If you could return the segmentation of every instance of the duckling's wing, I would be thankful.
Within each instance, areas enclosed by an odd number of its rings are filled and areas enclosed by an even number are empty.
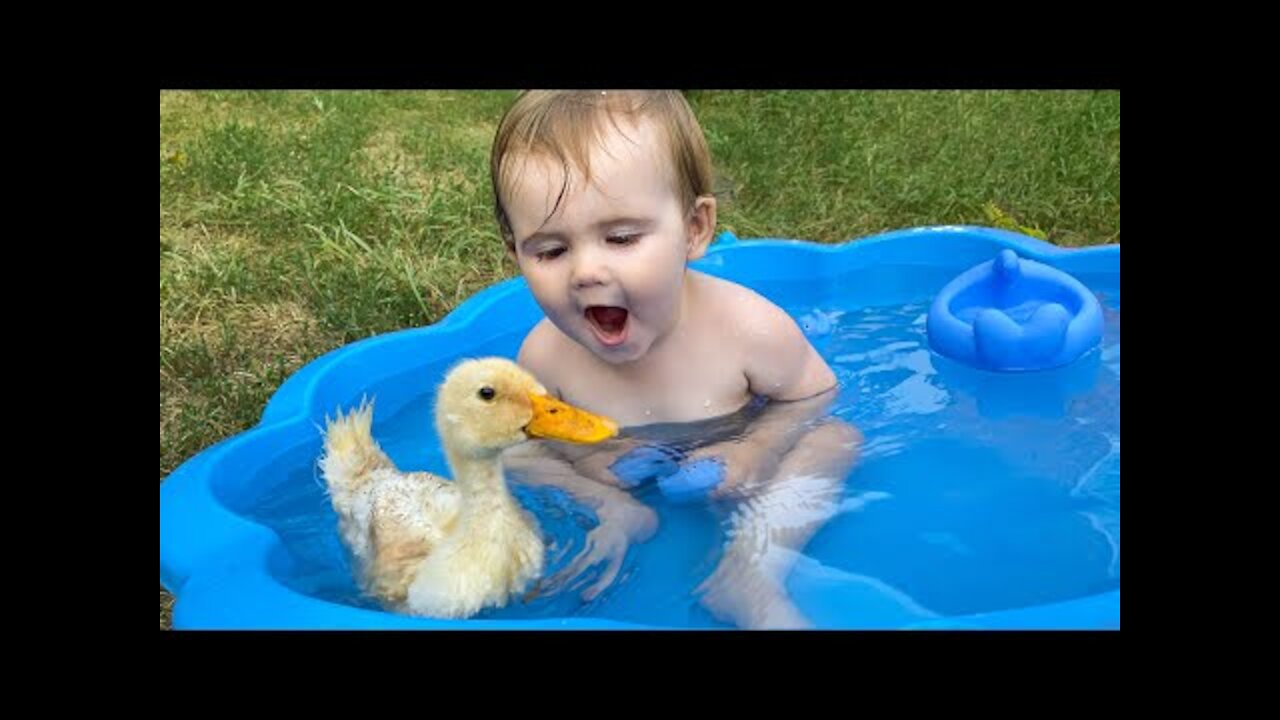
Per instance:
[[[456,518],[458,506],[458,493],[455,486],[429,473],[419,472],[404,474],[386,470],[376,472],[371,511],[370,536],[372,556],[367,575],[375,593],[396,602],[403,600],[418,565],[442,540]]]
[[[376,478],[372,509],[372,524],[375,530],[387,534],[406,534],[424,539],[433,545],[438,542],[451,525],[459,506],[457,489],[453,484],[427,472],[402,473],[391,471],[375,471]]]
[[[458,514],[460,506],[460,497],[456,484],[429,472],[413,472],[408,475],[418,488],[415,503],[423,523],[431,526],[435,532],[442,535],[450,531]]]

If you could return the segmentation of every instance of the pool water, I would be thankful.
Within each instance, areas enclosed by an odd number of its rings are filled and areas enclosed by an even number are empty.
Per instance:
[[[831,293],[829,288],[792,284],[756,288],[780,301],[835,370],[841,385],[833,414],[858,427],[866,437],[860,459],[846,480],[839,512],[812,537],[786,584],[798,608],[819,628],[873,628],[1064,601],[1120,588],[1119,479],[1119,287],[1096,283],[1089,286],[1104,305],[1105,327],[1102,347],[1071,367],[1032,375],[995,375],[960,367],[929,352],[925,329],[928,301],[875,305],[855,292]],[[633,545],[614,584],[589,603],[572,589],[482,613],[483,618],[537,618],[589,616],[680,628],[727,628],[699,605],[692,591],[718,563],[731,508],[700,503],[670,504],[650,485],[634,492],[659,513],[659,531],[649,542]],[[245,513],[280,534],[286,552],[276,559],[272,574],[293,589],[329,601],[376,609],[356,588],[313,457],[298,452]],[[560,490],[514,487],[517,498],[536,515],[548,542],[548,575],[566,566],[583,548],[596,517]],[[401,468],[445,471],[432,430],[431,394],[428,389],[388,416],[375,417],[374,435]],[[722,430],[743,419],[732,417],[688,425],[681,430],[695,436]],[[497,343],[514,356],[520,332]],[[578,586],[589,583],[604,567],[589,569]]]

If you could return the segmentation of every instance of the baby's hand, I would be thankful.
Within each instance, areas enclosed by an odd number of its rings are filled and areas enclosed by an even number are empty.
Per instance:
[[[615,500],[598,508],[596,513],[600,523],[587,534],[585,549],[568,566],[542,583],[549,591],[554,592],[589,568],[600,562],[607,562],[607,566],[598,580],[584,589],[581,596],[584,601],[591,601],[615,581],[629,546],[632,542],[643,542],[652,537],[658,526],[658,516],[651,508],[628,497],[625,501]]]

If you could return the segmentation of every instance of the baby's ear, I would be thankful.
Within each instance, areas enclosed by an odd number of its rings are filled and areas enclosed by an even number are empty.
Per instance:
[[[717,198],[711,196],[704,196],[697,199],[688,219],[687,227],[688,239],[688,244],[687,260],[692,261],[702,257],[713,238],[716,225]]]

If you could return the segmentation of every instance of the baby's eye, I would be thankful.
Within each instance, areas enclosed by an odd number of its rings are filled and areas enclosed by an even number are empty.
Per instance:
[[[630,245],[640,238],[640,234],[615,234],[607,237],[607,241],[612,244],[623,245]]]
[[[545,250],[541,250],[535,253],[535,257],[540,261],[550,260],[560,256],[566,249],[562,247],[554,248]]]

